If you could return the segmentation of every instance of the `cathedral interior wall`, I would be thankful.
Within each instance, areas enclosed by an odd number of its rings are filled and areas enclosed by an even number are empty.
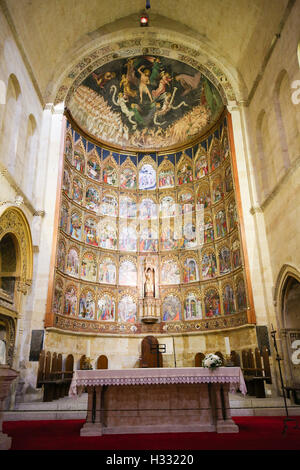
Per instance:
[[[299,188],[300,108],[299,95],[296,103],[294,82],[300,79],[300,69],[297,54],[297,47],[299,39],[299,34],[297,22],[300,12],[300,4],[296,3],[277,42],[272,55],[266,66],[261,80],[249,106],[249,113],[251,145],[251,157],[253,171],[256,175],[256,186],[257,198],[254,198],[254,204],[263,214],[269,254],[271,280],[265,282],[275,285],[280,270],[284,263],[294,265],[299,271],[300,265],[299,252],[296,248],[299,237]]]
[[[299,179],[300,175],[299,158],[300,105],[292,102],[292,83],[300,78],[300,70],[297,55],[297,47],[299,41],[297,19],[300,15],[300,5],[296,3],[263,74],[252,100],[245,112],[247,131],[241,123],[242,133],[248,133],[249,146],[248,150],[249,164],[246,172],[240,175],[240,181],[247,181],[249,196],[247,209],[253,211],[244,215],[245,225],[251,217],[251,234],[247,234],[249,242],[248,251],[258,325],[267,325],[276,320],[272,296],[278,274],[283,264],[289,264],[300,270],[299,236],[300,222]],[[21,375],[28,387],[35,387],[37,363],[29,361],[31,330],[44,328],[56,209],[55,193],[59,183],[59,162],[63,124],[62,109],[56,109],[47,104],[44,109],[34,85],[34,77],[29,74],[19,49],[2,12],[0,18],[0,171],[0,201],[7,201],[6,205],[14,205],[18,195],[23,198],[22,208],[31,229],[34,247],[32,288],[28,294],[23,296],[19,314],[18,335],[14,366],[22,369]],[[96,359],[99,354],[107,354],[111,368],[136,367],[139,359],[141,337],[114,337],[75,335],[48,330],[45,337],[46,349],[64,354],[74,352],[75,362],[90,348],[92,358]],[[175,336],[177,366],[193,366],[194,355],[200,351],[209,352],[224,351],[224,338],[229,336],[232,349],[254,348],[257,344],[255,325],[233,330]],[[172,367],[174,363],[173,338],[161,335],[158,342],[167,344],[166,365]],[[39,210],[46,211],[44,216],[34,214]]]
[[[53,329],[47,329],[45,341],[47,345],[47,349],[52,353],[60,353],[65,357],[72,352],[74,359],[75,368],[79,368],[80,360],[83,354],[90,354],[92,365],[96,368],[97,359],[102,354],[106,355],[108,359],[108,367],[112,369],[139,367],[142,337],[140,336],[136,337],[130,336],[116,338],[112,336],[93,336],[58,332]],[[158,340],[160,345],[166,344],[166,353],[163,354],[163,363],[164,367],[177,367],[194,367],[195,363],[195,355],[200,352],[207,353],[214,353],[218,351],[225,353],[225,338],[228,338],[232,349],[239,352],[246,348],[255,349],[257,342],[255,326],[249,325],[238,329],[224,331],[168,336],[170,335],[159,335]]]

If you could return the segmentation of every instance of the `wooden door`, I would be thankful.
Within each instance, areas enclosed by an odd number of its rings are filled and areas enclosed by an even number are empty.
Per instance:
[[[108,369],[108,359],[105,355],[101,355],[101,357],[100,355],[97,361],[97,369]]]
[[[202,363],[204,359],[205,355],[204,354],[200,352],[195,355],[195,367],[202,367]]]
[[[153,368],[159,367],[163,367],[162,352],[157,352],[157,348],[159,345],[158,341],[155,337],[151,336],[147,336],[142,340],[141,351],[142,352],[141,357],[140,367]]]

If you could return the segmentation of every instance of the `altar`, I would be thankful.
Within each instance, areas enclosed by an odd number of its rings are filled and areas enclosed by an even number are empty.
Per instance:
[[[238,390],[246,395],[246,387],[240,367],[220,367],[215,370],[191,367],[192,368],[150,368],[111,370],[75,370],[68,395],[73,396],[81,393],[86,388],[88,392],[88,405],[86,421],[80,432],[80,436],[100,436],[104,434],[192,432],[203,432],[234,433],[239,432],[238,426],[232,421],[228,393]]]

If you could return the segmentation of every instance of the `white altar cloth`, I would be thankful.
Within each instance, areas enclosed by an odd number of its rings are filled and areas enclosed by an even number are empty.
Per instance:
[[[245,382],[241,369],[238,367],[220,367],[214,370],[200,367],[191,367],[189,368],[141,368],[114,370],[110,369],[100,370],[78,370],[74,371],[73,377],[70,388],[69,395],[74,396],[81,392],[82,389],[87,386],[107,386],[136,385],[175,384],[223,383],[229,384],[229,389],[231,393],[238,389],[243,395],[247,393]]]

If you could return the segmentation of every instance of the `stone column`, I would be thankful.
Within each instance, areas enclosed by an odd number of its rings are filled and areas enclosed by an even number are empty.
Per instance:
[[[257,152],[255,144],[255,134],[251,125],[251,118],[249,112],[249,107],[242,105],[233,105],[227,107],[231,114],[236,156],[236,166],[238,174],[239,185],[242,190],[240,192],[241,206],[243,213],[244,224],[247,228],[244,235],[247,246],[247,252],[252,255],[248,258],[249,268],[245,267],[249,272],[251,280],[253,293],[255,300],[255,312],[257,323],[262,325],[272,323],[275,314],[273,304],[272,293],[274,282],[271,267],[269,246],[266,231],[264,214],[261,206],[262,202],[263,196],[258,193],[256,181],[257,172],[255,170],[255,156]]]

